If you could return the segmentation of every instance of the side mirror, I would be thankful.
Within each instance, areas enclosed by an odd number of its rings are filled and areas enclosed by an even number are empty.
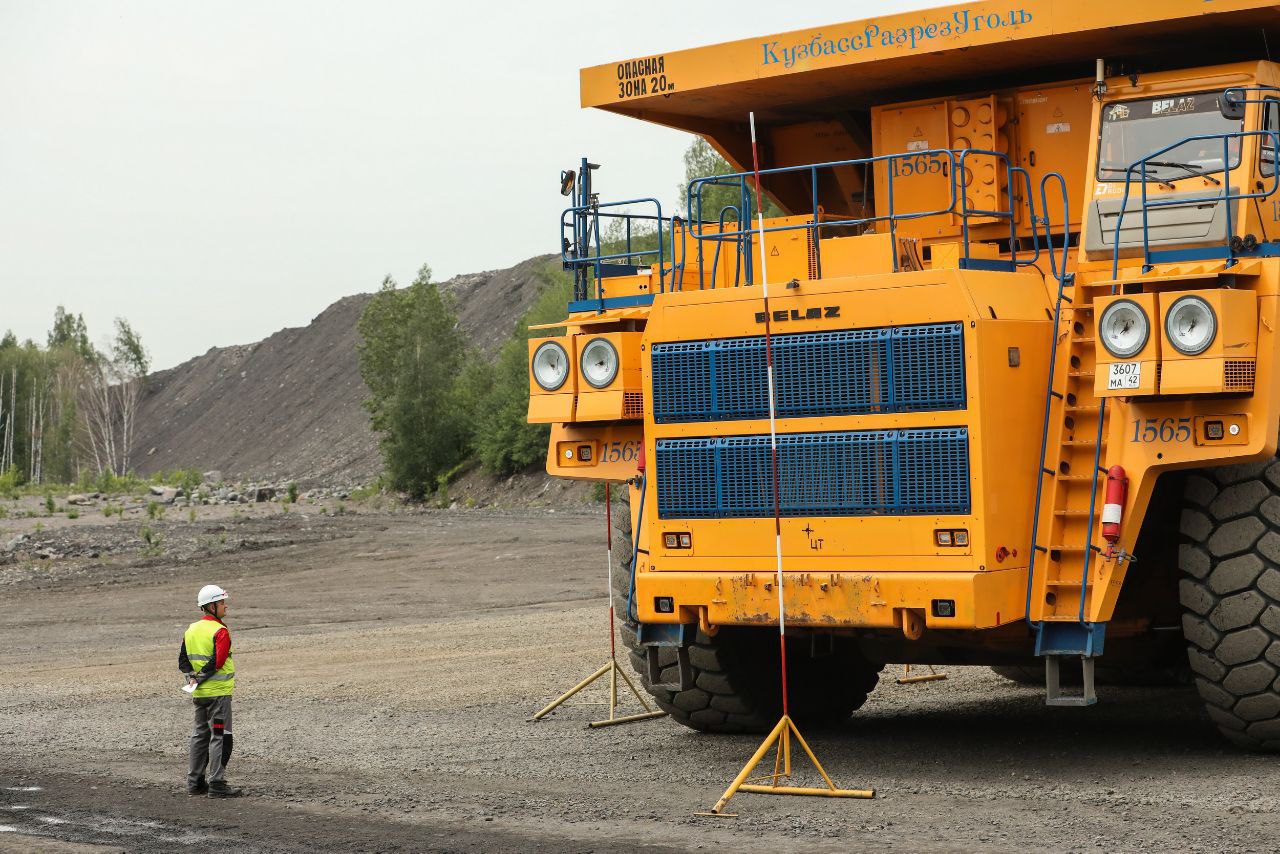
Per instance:
[[[1237,89],[1228,89],[1218,95],[1218,107],[1223,118],[1230,120],[1243,120],[1245,113],[1245,102],[1244,91]]]
[[[574,189],[576,178],[576,174],[574,170],[565,170],[561,172],[561,184],[560,191],[562,196],[570,196]]]

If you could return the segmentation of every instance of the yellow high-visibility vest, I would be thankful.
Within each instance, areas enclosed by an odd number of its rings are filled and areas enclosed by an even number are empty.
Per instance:
[[[188,659],[195,670],[200,671],[215,655],[215,634],[225,627],[217,621],[201,619],[191,624],[185,632],[184,639]],[[224,665],[212,676],[201,683],[192,694],[194,698],[231,695],[233,691],[235,667],[230,650]]]

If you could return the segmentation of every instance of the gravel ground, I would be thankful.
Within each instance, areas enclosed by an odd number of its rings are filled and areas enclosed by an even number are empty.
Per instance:
[[[899,686],[890,671],[866,707],[845,727],[806,734],[839,785],[877,788],[874,801],[740,796],[731,803],[738,819],[697,819],[693,813],[712,804],[758,743],[755,737],[707,737],[662,720],[589,731],[584,722],[606,714],[599,705],[566,707],[541,723],[526,722],[531,713],[607,659],[601,521],[596,514],[445,512],[198,522],[230,529],[226,550],[59,558],[0,566],[0,850],[159,852],[214,845],[226,851],[666,852],[721,848],[734,851],[1275,851],[1280,830],[1280,771],[1274,758],[1236,753],[1219,740],[1192,691],[1104,688],[1101,704],[1090,710],[1045,708],[1040,690],[1014,685],[981,668],[951,668],[944,682]],[[232,779],[250,794],[236,801],[189,799],[181,788],[191,703],[179,692],[174,653],[196,590],[209,581],[229,588],[238,673]],[[74,535],[96,543],[102,526],[83,525]]]

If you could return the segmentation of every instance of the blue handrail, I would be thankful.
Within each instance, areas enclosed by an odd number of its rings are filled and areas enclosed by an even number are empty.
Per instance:
[[[600,203],[595,201],[566,208],[561,215],[561,258],[563,268],[569,270],[590,270],[596,281],[597,296],[603,299],[603,280],[612,276],[636,273],[640,267],[656,265],[659,275],[659,292],[665,292],[668,285],[678,286],[685,255],[685,229],[679,227],[682,221],[679,216],[664,217],[660,201],[651,197],[617,202]],[[605,251],[605,239],[601,233],[600,223],[602,219],[622,222],[624,227],[623,246],[620,251]],[[656,223],[657,247],[638,249],[633,247],[633,225]],[[639,205],[652,205],[655,213],[634,213],[627,209]],[[671,264],[667,265],[666,248],[669,241],[672,253]],[[589,295],[576,292],[575,299],[586,299]]]
[[[764,231],[769,233],[804,229],[813,235],[815,273],[821,278],[822,268],[820,232],[824,229],[863,227],[887,221],[894,245],[893,270],[900,269],[895,236],[899,222],[949,214],[961,217],[963,247],[961,268],[1011,271],[1037,263],[1041,253],[1030,174],[1002,152],[980,149],[931,149],[871,157],[761,170],[761,176],[807,173],[812,214],[809,222],[768,226]],[[735,283],[755,284],[750,240],[758,232],[752,227],[754,200],[747,182],[755,173],[742,172],[696,179],[689,184],[687,198],[690,220],[663,216],[661,202],[652,197],[601,203],[585,188],[579,193],[578,204],[563,210],[561,217],[561,257],[564,268],[577,272],[575,300],[587,299],[588,276],[595,277],[596,296],[604,300],[603,280],[612,276],[632,274],[645,266],[657,266],[659,293],[683,288],[687,236],[691,234],[697,243],[699,289],[705,286],[703,242],[716,244],[711,267],[713,287],[724,243],[735,245]],[[818,203],[818,171],[860,165],[866,177],[877,164],[884,164],[887,176],[887,213],[848,218],[827,218]],[[960,181],[973,157],[991,157],[1004,165],[1010,208],[991,210],[972,207]],[[946,203],[933,208],[900,212],[895,207],[895,180],[913,175],[935,175],[947,183]],[[970,256],[972,218],[1008,219],[1010,259],[981,259]],[[709,187],[730,187],[738,190],[738,204],[724,205],[713,220],[703,217],[703,193]],[[1031,222],[1033,251],[1030,257],[1018,258],[1018,186],[1023,190]],[[605,250],[600,225],[602,219],[623,222],[623,245]],[[638,249],[633,244],[633,227],[638,224],[656,225],[657,247]],[[638,205],[651,206],[653,213],[634,213],[629,209]]]
[[[1058,288],[1050,339],[1049,372],[1044,408],[1041,444],[1036,476],[1037,484],[1032,519],[1031,551],[1028,560],[1028,571],[1025,608],[1025,619],[1032,628],[1037,628],[1039,624],[1031,620],[1031,604],[1036,554],[1040,547],[1037,541],[1045,476],[1054,476],[1057,470],[1045,468],[1045,457],[1048,447],[1049,424],[1057,361],[1058,331],[1060,327],[1063,301],[1071,301],[1065,294],[1065,290],[1072,280],[1072,275],[1067,270],[1068,247],[1070,242],[1070,220],[1068,191],[1065,179],[1059,172],[1045,174],[1039,184],[1043,215],[1040,222],[1045,228],[1051,270],[1058,283]],[[1061,263],[1057,261],[1047,198],[1047,184],[1052,179],[1058,182],[1062,198],[1062,250]],[[1047,546],[1042,549],[1048,554],[1050,550]],[[1085,597],[1082,588],[1081,601]]]
[[[1033,232],[1034,256],[1029,260],[1017,261],[1017,248],[1016,219],[1012,200],[1009,211],[993,211],[968,207],[968,193],[960,193],[963,242],[968,256],[970,217],[1008,218],[1009,224],[1011,256],[1014,268],[1034,265],[1039,259],[1040,251],[1034,206],[1032,200],[1032,185],[1029,172],[1024,168],[1010,165],[1007,157],[994,152],[966,149],[961,151],[959,162],[963,175],[967,157],[976,152],[981,155],[996,154],[1004,160],[1007,171],[1009,195],[1013,198],[1013,182],[1015,174],[1020,174],[1023,180]],[[995,269],[1003,269],[999,262],[993,265],[991,261],[984,259],[970,259],[966,257],[967,263],[962,263],[962,267],[971,268],[991,267]]]
[[[699,228],[697,234],[697,254],[699,274],[698,289],[703,289],[705,284],[703,243],[707,241],[715,243],[711,279],[713,288],[716,280],[715,273],[722,243],[733,242],[737,259],[735,267],[735,288],[743,277],[748,284],[753,281],[754,256],[740,239],[741,229],[749,230],[754,218],[755,197],[741,176],[736,175],[710,176],[699,179],[703,187],[723,186],[736,188],[738,197],[736,205],[732,203],[722,206],[715,220],[717,231],[709,235]],[[703,212],[703,200],[701,192],[686,201],[690,222],[709,223]],[[739,224],[739,231],[725,232],[726,213],[731,211],[736,214],[734,221]]]
[[[721,232],[725,230],[726,215],[732,213],[735,222],[741,221],[740,211],[734,205],[727,205],[721,209],[718,219],[718,227]],[[739,243],[734,254],[735,262],[733,283],[736,288],[741,280],[743,263],[743,254]],[[717,279],[718,266],[721,252],[721,241],[716,241],[711,268],[711,280],[713,284]],[[702,276],[699,275],[699,290],[703,287]],[[747,253],[747,262],[750,263],[750,253]]]
[[[1017,215],[1015,181],[1020,179],[1027,192],[1026,202],[1031,218],[1035,217],[1030,177],[1026,170],[1012,164],[1006,153],[981,149],[928,149],[872,157],[760,170],[761,177],[799,173],[807,176],[813,210],[810,221],[796,224],[775,225],[762,229],[767,233],[800,230],[810,231],[814,237],[815,264],[821,276],[821,244],[817,238],[822,229],[851,228],[886,222],[894,241],[899,222],[956,213],[961,217],[964,248],[961,265],[965,268],[1010,270],[1034,264],[1039,257],[1038,233],[1033,229],[1034,256],[1018,260]],[[696,179],[689,184],[687,202],[691,217],[690,231],[700,248],[703,241],[747,243],[758,231],[751,223],[753,216],[747,184],[754,172],[740,172]],[[861,165],[867,175],[877,164],[884,164],[887,174],[886,213],[850,218],[826,219],[817,203],[819,171]],[[992,157],[1004,164],[1011,201],[1008,210],[986,210],[969,207],[967,196],[960,188],[960,175],[964,174],[965,162],[972,157]],[[920,174],[915,164],[926,163],[926,174],[936,175],[947,182],[948,191],[946,204],[935,208],[898,212],[895,200],[895,179]],[[703,194],[707,187],[736,186],[745,202],[739,209],[742,213],[737,230],[706,233],[702,224]],[[970,256],[970,217],[1007,218],[1009,222],[1011,261],[978,259]],[[911,171],[903,175],[899,161],[911,161]],[[747,284],[754,284],[752,270],[747,267]],[[895,272],[899,268],[896,248],[893,261]]]
[[[1230,140],[1251,137],[1269,137],[1274,150],[1280,150],[1280,131],[1254,130],[1201,135],[1188,137],[1139,159],[1126,168],[1124,189],[1113,238],[1113,258],[1112,279],[1119,278],[1120,236],[1129,201],[1135,172],[1140,175],[1143,246],[1143,272],[1150,270],[1154,261],[1181,259],[1186,253],[1175,250],[1153,253],[1150,248],[1149,213],[1152,209],[1167,207],[1182,207],[1221,202],[1225,204],[1226,230],[1223,248],[1209,247],[1195,250],[1194,257],[1199,260],[1214,258],[1226,259],[1228,266],[1233,266],[1237,255],[1249,253],[1233,247],[1234,230],[1233,203],[1242,200],[1267,198],[1280,190],[1280,169],[1273,170],[1271,188],[1247,193],[1231,192],[1230,173],[1241,164],[1231,165]],[[1202,173],[1211,176],[1221,174],[1221,193],[1185,198],[1150,200],[1147,191],[1148,178],[1147,165],[1153,160],[1190,142],[1220,140],[1223,144],[1222,169]],[[1274,99],[1263,99],[1279,106],[1280,102]],[[1243,162],[1243,145],[1239,162]]]

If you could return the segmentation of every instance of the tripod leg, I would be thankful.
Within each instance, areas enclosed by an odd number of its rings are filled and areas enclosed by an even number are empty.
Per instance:
[[[611,665],[606,664],[571,689],[554,700],[548,705],[533,716],[531,720],[535,721],[539,720],[605,674]]]

